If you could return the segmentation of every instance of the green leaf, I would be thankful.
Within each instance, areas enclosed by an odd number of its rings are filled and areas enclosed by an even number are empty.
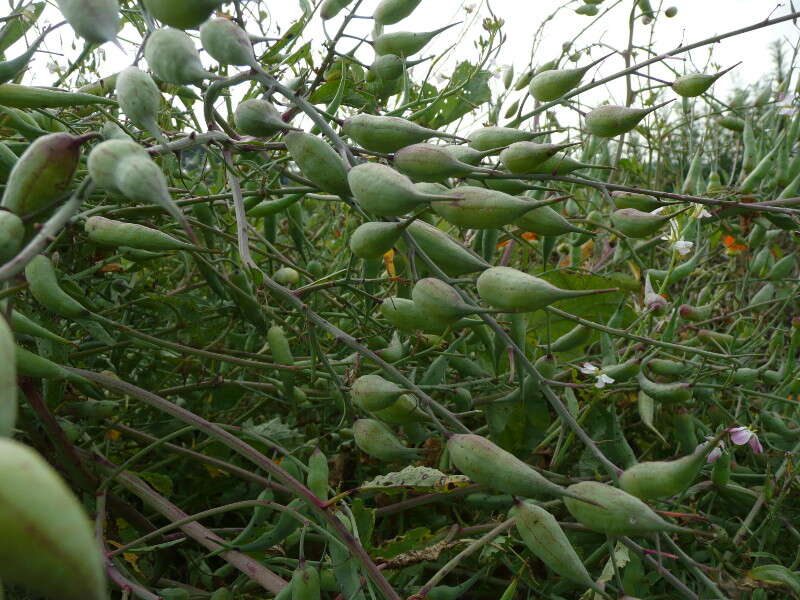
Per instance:
[[[395,538],[387,542],[375,550],[372,555],[378,558],[389,559],[404,553],[426,547],[433,536],[430,530],[424,526],[407,531],[404,535]]]
[[[760,566],[753,569],[748,573],[749,579],[769,585],[776,586],[787,587],[791,589],[796,596],[800,596],[800,577],[794,572],[779,564],[769,564]]]
[[[9,20],[0,32],[0,53],[2,53],[22,37],[36,22],[40,16],[45,6],[45,2],[37,2],[18,9],[12,12],[9,16],[20,14],[20,17]]]
[[[490,72],[483,70],[475,71],[475,66],[466,61],[459,64],[454,71],[450,79],[450,89],[464,85],[456,94],[440,99],[433,103],[429,110],[425,111],[426,118],[423,124],[434,129],[438,129],[455,121],[491,100],[491,91],[488,85],[491,76]]]
[[[154,490],[167,497],[171,496],[173,489],[173,480],[168,476],[160,473],[148,472],[138,472],[137,475],[153,487]]]

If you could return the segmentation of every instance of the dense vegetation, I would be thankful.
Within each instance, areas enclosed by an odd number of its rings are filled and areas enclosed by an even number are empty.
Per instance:
[[[432,23],[430,32],[406,32],[402,20],[435,0],[301,0],[300,5],[259,0],[56,0],[66,23],[44,26],[45,2],[17,0],[0,23],[0,113],[0,597],[63,599],[237,599],[678,598],[800,598],[799,502],[795,457],[800,446],[800,323],[796,245],[800,207],[800,114],[795,103],[797,39],[778,42],[759,82],[716,94],[734,67],[709,60],[703,73],[669,57],[705,56],[709,46],[800,17],[784,11],[744,29],[666,49],[634,46],[635,32],[657,30],[681,9],[644,0],[566,1],[531,37],[532,64],[516,73],[493,67],[508,43],[501,18],[471,19],[479,41],[436,57],[424,54],[429,42],[456,35],[453,23]],[[537,45],[556,28],[560,11],[627,26],[630,37],[615,48],[577,33],[558,56],[542,56]],[[72,29],[86,47],[74,62],[52,56],[53,88],[30,85],[28,66],[60,27]],[[133,65],[101,79],[104,51],[117,43]],[[593,101],[608,83],[623,91],[621,105]],[[354,34],[365,19],[373,20],[369,38]]]

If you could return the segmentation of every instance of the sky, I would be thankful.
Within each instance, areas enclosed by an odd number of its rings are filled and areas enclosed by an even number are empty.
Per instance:
[[[584,56],[577,64],[584,64],[609,52],[609,48],[621,50],[627,46],[629,12],[632,0],[605,0],[600,6],[601,10],[610,9],[608,16],[592,25],[593,18],[574,13],[583,0],[496,0],[490,3],[491,11],[505,22],[503,29],[508,39],[492,68],[497,70],[511,64],[519,75],[531,62],[531,43],[540,24],[557,11],[545,28],[533,60],[534,66],[557,57],[564,42],[571,41],[580,30],[590,26],[574,43],[573,49],[582,49],[598,41],[606,46],[591,49],[591,58]],[[785,14],[790,11],[789,0],[664,0],[662,7],[675,6],[679,12],[673,19],[659,16],[651,28],[637,23],[635,40],[643,46],[650,45],[656,53]],[[435,54],[457,43],[441,64],[441,71],[448,74],[457,62],[478,56],[473,41],[481,32],[480,21],[491,13],[485,0],[423,0],[413,15],[386,30],[426,31],[459,21],[465,23],[444,33],[420,54]],[[778,39],[797,45],[799,29],[791,21],[713,44],[713,62],[722,67],[742,61],[740,66],[716,84],[722,92],[734,85],[764,81],[772,71],[770,43]],[[26,83],[51,86],[55,78],[48,69],[48,62],[77,56],[82,44],[65,25],[50,35],[42,48],[55,54],[38,53],[25,79]],[[301,0],[263,1],[262,6],[272,8],[267,35],[278,35],[278,23],[284,29],[301,14]],[[123,40],[124,53],[110,44],[103,45],[104,59],[100,64],[100,73],[105,76],[118,71],[132,62],[137,48]],[[709,46],[680,56],[688,60],[670,60],[669,64],[679,72],[708,69]],[[583,100],[589,103],[607,100],[617,104],[624,101],[624,82],[620,80],[594,91]],[[608,59],[590,77],[607,75],[624,68],[623,58],[617,55]],[[351,31],[357,35],[369,36],[372,26],[368,19],[355,19]],[[321,20],[316,16],[307,34],[318,42],[323,36]],[[666,67],[659,65],[650,70],[651,75],[670,80],[674,77]],[[58,12],[50,5],[41,21],[42,25],[59,20]],[[358,14],[370,15],[379,0],[364,0]],[[372,59],[372,51],[365,45],[358,57],[368,64]],[[341,16],[326,23],[327,32],[336,32]],[[19,43],[6,53],[11,58],[23,47]],[[345,40],[338,48],[348,51],[354,40]],[[8,9],[6,0],[0,3],[0,15]],[[203,55],[205,65],[214,64],[208,56]],[[646,55],[639,53],[635,58],[638,63]],[[654,8],[659,8],[659,0],[651,0]],[[250,33],[259,33],[253,26]]]

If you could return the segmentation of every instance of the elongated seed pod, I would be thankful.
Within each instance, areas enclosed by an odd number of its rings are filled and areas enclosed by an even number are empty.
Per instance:
[[[21,219],[14,213],[7,211],[0,211],[0,264],[4,263],[15,256],[21,247],[25,234],[25,228]]]
[[[360,377],[355,380],[351,387],[350,393],[353,403],[364,410],[369,412],[381,410],[390,406],[396,402],[400,396],[408,391],[376,374],[368,374]]]
[[[625,470],[619,479],[620,487],[625,491],[641,499],[651,499],[671,497],[687,489],[705,464],[708,456],[718,445],[724,432],[695,453],[673,461],[651,461],[639,463]]]
[[[115,41],[119,24],[119,5],[117,0],[56,0],[59,9],[64,17],[77,34],[88,42],[100,44],[109,41]]]
[[[408,226],[408,233],[417,245],[447,274],[454,277],[468,273],[485,270],[490,266],[487,262],[471,250],[451,237],[443,231],[423,221],[415,221]]]
[[[223,0],[144,0],[144,5],[149,14],[166,25],[182,29],[195,29],[209,18],[215,8],[223,4]]]
[[[17,380],[16,357],[16,347],[12,331],[4,317],[0,314],[0,438],[12,437],[17,417]]]
[[[361,164],[351,168],[348,174],[348,183],[355,199],[364,209],[378,216],[394,217],[403,215],[422,204],[434,200],[449,200],[450,196],[439,194],[430,194],[419,191],[408,177],[385,165],[370,162]]]
[[[52,332],[16,310],[12,310],[10,323],[13,330],[17,333],[52,341],[61,344],[71,344],[68,340]]]
[[[610,217],[613,226],[621,232],[627,237],[634,238],[642,238],[654,235],[670,221],[675,215],[662,215],[639,211],[633,208],[626,208],[614,211]]]
[[[585,123],[587,129],[590,133],[599,137],[608,138],[619,136],[632,130],[649,114],[671,102],[671,100],[648,108],[637,108],[607,105],[596,108],[587,115]]]
[[[492,306],[506,311],[519,311],[530,312],[544,307],[554,302],[564,299],[616,291],[616,289],[590,290],[567,290],[558,288],[542,279],[509,267],[500,266],[488,269],[481,274],[477,281],[478,293],[482,299]]]
[[[469,147],[478,151],[487,151],[493,149],[501,149],[515,143],[532,140],[536,137],[546,134],[548,132],[537,132],[527,131],[509,127],[491,126],[493,127],[486,127],[475,130],[469,134]]]
[[[252,98],[239,103],[234,114],[234,118],[237,129],[242,133],[256,137],[269,137],[281,131],[293,128],[283,121],[280,114],[270,102],[262,99]]]
[[[650,212],[665,205],[654,197],[649,195],[622,191],[616,191],[611,193],[612,198],[617,209],[632,208],[644,212]]]
[[[342,128],[342,132],[364,148],[378,152],[390,153],[413,144],[422,142],[433,137],[452,139],[462,139],[457,136],[424,127],[405,119],[398,117],[380,116],[361,114],[350,119],[346,120]]]
[[[613,167],[595,164],[588,164],[577,161],[567,156],[558,154],[549,158],[535,167],[531,173],[538,173],[563,176],[571,173],[574,171],[584,169],[612,169]]]
[[[599,587],[592,579],[583,563],[555,518],[551,514],[541,507],[531,503],[517,501],[508,514],[514,519],[515,525],[523,541],[530,551],[556,573],[576,584],[599,591]]]
[[[463,228],[482,229],[494,229],[511,223],[520,218],[527,212],[536,208],[536,203],[501,192],[475,186],[459,186],[446,194],[454,199],[447,201],[440,201],[432,204],[432,210],[449,222]]]
[[[354,0],[324,0],[320,9],[320,17],[324,20],[328,20],[336,16]]]
[[[157,117],[161,100],[161,93],[152,78],[146,73],[136,67],[132,66],[120,72],[117,79],[116,92],[120,107],[129,119],[138,127],[145,130],[158,140],[162,140],[162,133],[157,121]]]
[[[327,500],[329,483],[329,467],[325,454],[317,447],[311,454],[308,465],[309,469],[307,477],[307,485],[312,492],[319,498],[323,500]]]
[[[501,152],[499,158],[503,165],[512,173],[532,173],[534,169],[548,159],[554,156],[563,150],[574,145],[570,143],[559,144],[541,143],[536,143],[528,141],[514,142]]]
[[[529,86],[529,91],[534,98],[542,102],[547,102],[556,100],[578,86],[586,73],[600,61],[598,61],[577,69],[564,69],[560,70],[554,69],[541,70],[531,79]]]
[[[400,238],[407,225],[408,221],[404,223],[390,222],[370,222],[361,224],[351,235],[349,242],[349,246],[354,255],[364,259],[378,259],[391,249]]]
[[[637,379],[640,389],[653,399],[667,403],[686,403],[692,398],[692,388],[690,384],[680,382],[676,383],[665,384],[654,382],[647,378],[641,371],[637,377]]]
[[[551,343],[549,347],[550,352],[563,352],[571,350],[585,344],[590,340],[592,332],[590,328],[579,324],[571,330]]]
[[[25,275],[28,282],[30,291],[36,300],[46,308],[59,315],[68,318],[84,317],[89,313],[79,302],[63,291],[59,285],[55,271],[50,259],[43,255],[38,255],[28,263],[25,269]]]
[[[532,232],[546,236],[555,236],[573,232],[590,235],[594,235],[594,233],[574,225],[568,221],[550,206],[543,206],[533,209],[527,212],[519,218],[514,221],[514,225],[525,231]]]
[[[380,313],[390,324],[398,329],[405,331],[421,330],[427,333],[441,333],[446,328],[447,324],[421,310],[412,300],[396,297],[390,297],[383,300],[380,307]]]
[[[0,530],[4,531],[0,544],[0,577],[3,581],[24,587],[35,593],[61,600],[103,600],[107,599],[102,555],[95,539],[89,519],[79,501],[59,476],[41,456],[26,446],[10,439],[0,439],[0,479],[4,482],[0,489]]]
[[[274,325],[267,331],[267,340],[273,359],[276,363],[288,366],[292,366],[296,363],[288,341],[283,330],[280,326]],[[289,370],[282,370],[280,376],[284,385],[284,393],[287,399],[292,397],[294,382],[294,372]]]
[[[457,25],[459,23],[454,23],[432,31],[424,32],[399,32],[383,33],[373,40],[373,47],[377,55],[392,54],[406,57],[415,54],[420,51],[435,37],[448,29]]]
[[[420,450],[405,447],[399,439],[383,424],[373,419],[359,419],[353,425],[354,440],[359,449],[373,457],[385,461],[399,461],[414,460],[420,456]]]
[[[165,82],[180,85],[196,84],[206,79],[216,79],[217,76],[205,70],[202,66],[199,55],[191,39],[182,30],[165,27],[152,33],[148,39],[145,48],[145,57],[149,67],[158,78]]]
[[[350,189],[347,178],[347,171],[341,158],[333,148],[319,137],[302,132],[292,131],[282,137],[292,158],[301,170],[304,176],[310,180],[322,190],[340,195],[350,195]]]
[[[423,313],[430,315],[447,323],[453,323],[459,319],[468,315],[487,312],[492,312],[491,310],[467,304],[461,297],[454,287],[439,279],[428,277],[419,280],[412,290],[412,300]]]
[[[690,73],[677,78],[671,85],[672,89],[678,94],[683,97],[694,97],[699,96],[706,92],[716,81],[738,65],[735,65],[716,74],[711,75],[702,73]]]
[[[173,250],[190,250],[196,248],[190,244],[181,241],[161,231],[138,224],[117,221],[98,216],[91,216],[85,223],[84,228],[90,240],[100,244],[118,247],[123,246],[136,249],[157,252]]]
[[[240,66],[258,66],[249,36],[243,29],[231,19],[223,18],[213,18],[205,22],[200,28],[200,39],[205,51],[221,64]]]
[[[398,22],[409,16],[420,3],[422,0],[381,0],[373,14],[373,18],[375,22],[381,25],[390,25]]]
[[[402,148],[395,153],[393,164],[394,168],[416,181],[439,181],[451,177],[461,177],[476,172],[492,173],[492,170],[467,164],[460,161],[442,147],[425,143],[419,143]]]
[[[0,84],[0,106],[19,108],[49,108],[70,107],[97,104],[116,105],[117,101],[95,95],[75,92],[66,92],[11,83]]]
[[[564,498],[564,503],[568,510],[577,521],[593,531],[614,536],[647,535],[658,532],[692,533],[692,530],[671,524],[663,519],[638,498],[622,490],[600,482],[592,481],[585,481],[569,486],[566,490],[592,501],[596,504],[578,501],[570,497]]]
[[[543,496],[570,497],[581,500],[580,494],[570,492],[546,479],[531,467],[512,454],[504,450],[486,438],[472,434],[455,434],[448,439],[447,446],[451,459],[456,467],[473,481],[498,491],[526,498],[539,498]]]
[[[306,563],[302,558],[297,568],[293,573],[291,581],[291,596],[292,600],[319,600],[321,596],[320,579],[319,574],[316,568]]]
[[[38,138],[29,146],[14,166],[9,176],[0,205],[21,217],[37,213],[63,196],[71,184],[80,156],[80,146],[88,138],[74,136],[64,133],[53,133]]]

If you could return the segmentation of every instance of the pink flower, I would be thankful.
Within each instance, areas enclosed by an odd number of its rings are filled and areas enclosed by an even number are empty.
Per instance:
[[[724,450],[724,442],[720,442],[709,454],[707,457],[707,463],[713,463],[723,454]],[[695,450],[695,453],[700,451],[704,448],[710,443],[711,437],[707,437],[705,442],[698,445]]]
[[[754,453],[759,454],[763,453],[763,448],[755,432],[748,427],[745,426],[741,427],[728,428],[726,431],[730,434],[730,439],[733,444],[739,446],[747,444],[749,445]]]

